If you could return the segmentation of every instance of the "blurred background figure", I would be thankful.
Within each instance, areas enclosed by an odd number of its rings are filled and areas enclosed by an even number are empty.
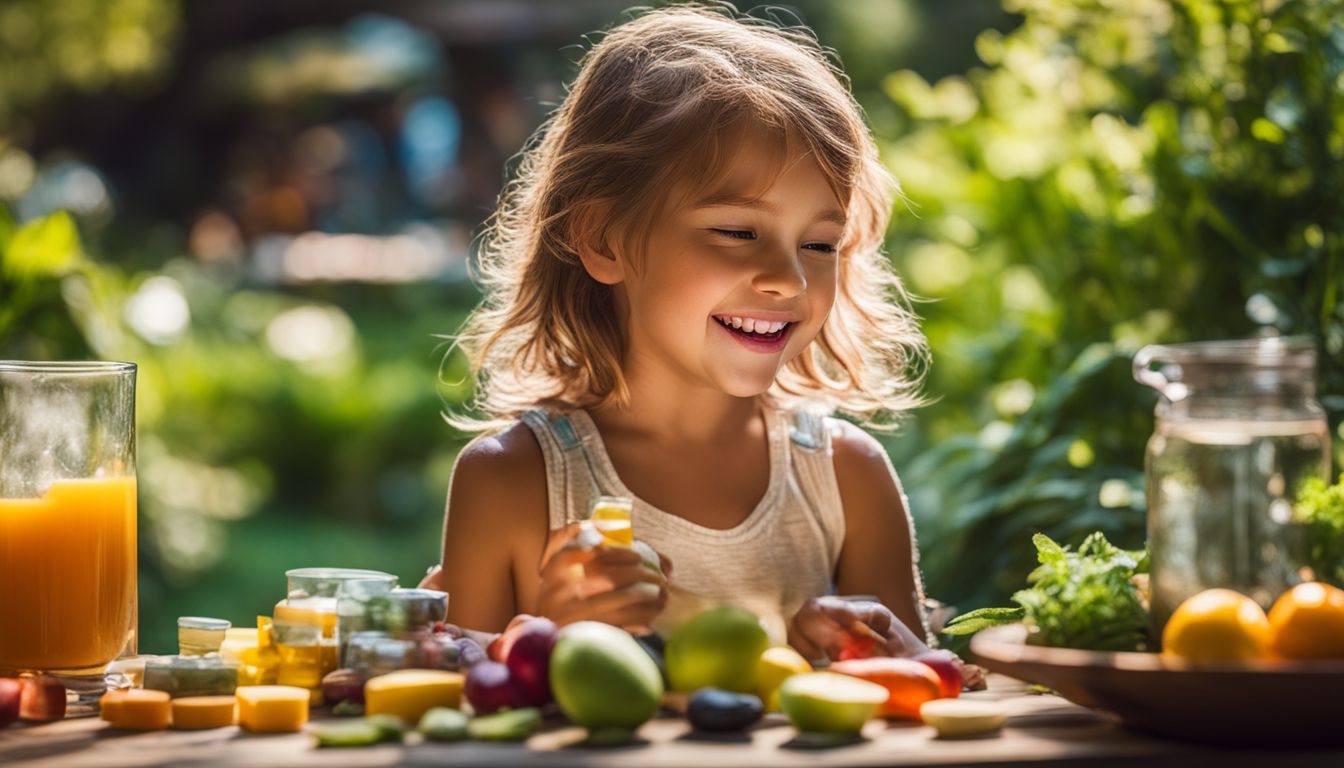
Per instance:
[[[287,567],[337,565],[388,570],[412,585],[438,554],[444,492],[461,437],[438,414],[471,398],[464,363],[446,341],[479,297],[468,276],[472,237],[491,210],[514,156],[558,100],[591,36],[621,19],[627,3],[439,0],[188,3],[171,0],[8,0],[0,5],[0,358],[129,360],[140,364],[141,650],[170,651],[177,614],[210,613],[245,623],[272,604]],[[1262,330],[1312,333],[1322,345],[1323,398],[1337,430],[1344,407],[1344,213],[1336,202],[1344,183],[1341,83],[1344,5],[1338,0],[1264,3],[1193,0],[815,1],[762,12],[804,21],[839,55],[908,199],[896,212],[889,250],[920,303],[934,355],[926,389],[937,400],[886,442],[912,496],[930,594],[970,607],[1000,603],[1031,565],[1030,533],[1041,529],[1066,542],[1099,528],[1126,547],[1143,540],[1142,442],[1151,431],[1151,399],[1128,379],[1128,358],[1142,343],[1244,335]]]

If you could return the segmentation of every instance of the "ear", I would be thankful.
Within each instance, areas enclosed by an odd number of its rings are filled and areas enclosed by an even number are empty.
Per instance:
[[[625,265],[611,246],[610,229],[602,225],[606,218],[606,207],[593,203],[576,212],[571,220],[571,238],[578,256],[585,270],[594,280],[607,285],[615,285],[625,280]]]

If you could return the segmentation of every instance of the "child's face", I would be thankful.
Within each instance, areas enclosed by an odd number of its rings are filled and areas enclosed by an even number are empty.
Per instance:
[[[818,333],[834,303],[838,272],[837,246],[844,229],[844,211],[815,160],[809,155],[791,161],[758,201],[693,199],[655,224],[642,270],[622,269],[620,299],[628,308],[629,364],[661,368],[682,378],[686,383],[712,387],[739,398],[758,395],[769,389],[781,367],[806,347]],[[744,158],[729,178],[742,182],[729,188],[749,195],[758,188],[750,185],[759,170]]]

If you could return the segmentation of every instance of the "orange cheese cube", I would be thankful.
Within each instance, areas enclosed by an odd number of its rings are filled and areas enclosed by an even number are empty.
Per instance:
[[[291,686],[243,686],[236,689],[238,723],[243,729],[254,732],[298,732],[308,719],[310,693],[308,689]]]
[[[101,717],[115,728],[134,730],[162,730],[168,727],[171,711],[170,706],[171,698],[169,694],[163,691],[139,689],[125,689],[106,692],[100,701]]]
[[[366,715],[392,714],[409,723],[417,723],[427,710],[436,707],[460,708],[464,677],[461,673],[436,670],[411,669],[397,671],[371,678],[364,686],[365,710]]]
[[[222,727],[234,725],[236,717],[236,696],[203,696],[174,699],[171,704],[172,716],[172,724],[175,729],[185,729],[190,730]]]

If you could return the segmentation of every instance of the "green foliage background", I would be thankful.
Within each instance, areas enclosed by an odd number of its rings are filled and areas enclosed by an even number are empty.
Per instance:
[[[1142,454],[1155,397],[1130,379],[1129,358],[1142,344],[1243,336],[1264,331],[1311,334],[1321,346],[1321,398],[1339,431],[1344,397],[1344,0],[1005,0],[1009,32],[987,29],[974,39],[976,66],[931,81],[913,69],[893,69],[865,16],[822,4],[805,17],[844,58],[888,161],[909,197],[893,219],[889,251],[920,303],[934,355],[926,389],[937,400],[886,441],[912,499],[929,591],[963,608],[1004,604],[1033,567],[1033,532],[1075,545],[1096,529],[1124,548],[1138,548],[1143,538]],[[440,407],[464,401],[463,360],[443,357],[432,336],[457,327],[477,296],[467,283],[403,287],[327,286],[301,293],[257,286],[235,271],[182,257],[181,236],[145,237],[129,248],[95,217],[77,221],[62,213],[21,223],[0,212],[0,357],[47,359],[88,355],[139,362],[143,649],[168,651],[176,614],[217,614],[244,623],[282,597],[284,568],[328,564],[381,568],[412,584],[437,556],[443,494],[461,438],[436,419]],[[173,2],[94,2],[110,20],[101,26],[59,10],[71,2],[13,2],[47,39],[91,40],[78,67],[38,45],[8,46],[0,66],[42,74],[0,81],[0,155],[9,141],[7,119],[42,106],[49,93],[149,88],[171,63],[168,42],[179,21]],[[262,343],[267,323],[298,306],[342,309],[354,329],[351,352],[321,367],[276,358]],[[172,277],[191,303],[191,328],[171,345],[148,343],[123,319],[127,298],[155,277]],[[1344,433],[1336,431],[1336,467],[1344,457]],[[932,61],[939,53],[925,41],[921,55]]]

